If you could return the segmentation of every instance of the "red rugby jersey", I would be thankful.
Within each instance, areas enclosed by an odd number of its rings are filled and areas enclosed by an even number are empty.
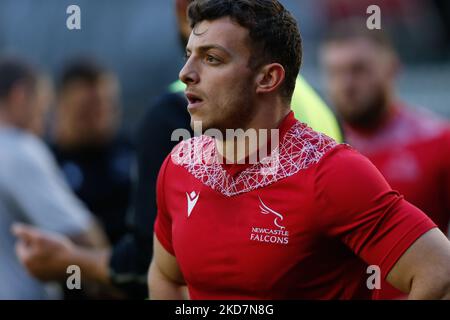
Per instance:
[[[354,148],[369,158],[374,165],[378,168],[393,189],[404,195],[405,199],[424,211],[443,232],[447,235],[450,218],[450,129],[448,123],[438,118],[429,112],[420,109],[416,110],[396,104],[390,117],[380,126],[374,130],[366,131],[357,130],[347,127],[345,131],[347,140]],[[402,293],[383,283],[379,298],[386,299],[398,298]]]
[[[275,152],[255,165],[227,166],[220,164],[213,139],[205,136],[197,137],[179,144],[165,161],[160,170],[157,186],[158,215],[155,224],[155,233],[164,248],[176,257],[187,284],[192,299],[369,299],[373,293],[366,286],[368,264],[380,266],[383,278],[407,248],[421,235],[435,226],[428,217],[392,189],[374,166],[364,157],[347,145],[340,145],[330,138],[313,130],[294,119],[292,112],[283,122],[280,128],[280,146]]]
[[[447,235],[450,218],[450,128],[449,124],[430,113],[422,110],[416,110],[398,105],[393,109],[393,113],[387,122],[376,130],[369,132],[358,131],[347,127],[345,131],[348,143],[369,159],[380,171],[394,190],[398,190],[407,200],[421,209],[434,221],[443,232]]]

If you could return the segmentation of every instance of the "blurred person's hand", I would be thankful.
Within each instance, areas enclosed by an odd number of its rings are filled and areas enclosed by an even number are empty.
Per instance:
[[[83,270],[83,280],[89,281],[89,283],[84,282],[84,287],[89,297],[108,299],[117,299],[124,298],[124,295],[111,285],[109,277],[109,270],[108,266],[110,257],[110,250],[105,248],[87,248],[82,246],[75,240],[58,233],[46,231],[32,226],[17,223],[12,226],[12,233],[16,236],[18,240],[16,244],[16,254],[19,260],[31,275],[43,281],[59,281],[67,278],[67,268],[71,265],[76,265]]]
[[[41,230],[37,228],[22,224],[14,224],[12,228],[12,232],[18,239],[16,246],[16,253],[19,260],[26,268],[30,274],[39,279],[44,281],[55,280],[60,280],[67,277],[66,269],[70,265],[71,257],[75,256],[76,247],[68,237],[55,233]]]

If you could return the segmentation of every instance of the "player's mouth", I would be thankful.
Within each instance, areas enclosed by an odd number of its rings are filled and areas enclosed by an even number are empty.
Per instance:
[[[198,108],[203,103],[203,99],[198,95],[194,93],[190,92],[186,92],[185,94],[189,104],[188,105],[188,110],[190,110]]]

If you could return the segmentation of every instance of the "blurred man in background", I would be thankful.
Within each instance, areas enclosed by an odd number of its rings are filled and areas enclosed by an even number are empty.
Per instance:
[[[106,244],[104,237],[83,205],[75,198],[63,179],[58,167],[45,145],[32,133],[42,133],[43,117],[49,103],[49,90],[48,81],[43,79],[27,64],[17,59],[3,58],[0,63],[0,227],[0,299],[39,299],[60,298],[59,294],[38,281],[31,278],[20,264],[14,252],[15,239],[11,233],[11,226],[15,223],[20,222],[34,225],[43,229],[55,231],[65,235],[82,245],[101,246]],[[22,253],[32,251],[46,241],[40,238],[35,242],[30,244],[25,237],[20,240]]]
[[[93,61],[85,60],[76,60],[66,65],[59,80],[57,96],[58,100],[54,119],[54,129],[50,138],[50,146],[71,187],[76,194],[99,219],[104,227],[111,243],[116,243],[126,231],[125,216],[130,203],[131,183],[131,169],[133,161],[133,151],[130,143],[126,136],[118,131],[120,119],[119,102],[119,83],[116,76]]]
[[[370,159],[381,172],[393,188],[403,194],[407,200],[427,213],[443,232],[447,235],[450,218],[450,131],[448,123],[427,111],[411,109],[398,99],[395,88],[395,82],[400,66],[398,58],[387,36],[382,31],[366,29],[365,22],[354,20],[337,24],[325,41],[321,51],[321,59],[326,75],[327,88],[331,101],[344,124],[345,133],[348,143]],[[380,294],[381,298],[396,298],[400,293],[384,283]]]

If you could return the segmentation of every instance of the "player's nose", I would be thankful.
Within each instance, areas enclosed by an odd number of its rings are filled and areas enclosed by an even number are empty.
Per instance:
[[[191,62],[191,59],[188,59],[185,64],[181,70],[179,74],[179,78],[183,83],[188,84],[194,84],[199,82],[200,78],[198,73],[195,67],[193,62]]]

